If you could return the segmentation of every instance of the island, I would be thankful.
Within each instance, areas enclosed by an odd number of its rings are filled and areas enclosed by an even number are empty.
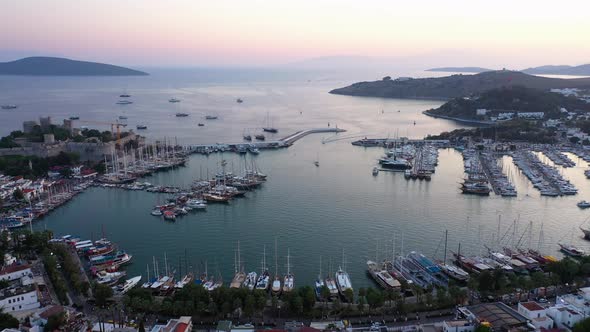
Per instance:
[[[490,69],[479,67],[437,67],[439,68],[434,68],[428,69],[425,71],[438,72],[448,72],[467,73],[479,73],[488,71],[492,71],[492,69]]]
[[[590,78],[565,79],[541,77],[515,71],[502,70],[498,71],[490,71],[472,75],[464,75],[460,74],[435,78],[421,78],[415,79],[406,77],[395,79],[387,76],[377,81],[355,83],[349,86],[335,89],[330,91],[331,94],[372,97],[391,98],[427,99],[448,100],[454,98],[481,94],[486,91],[503,87],[518,86],[523,86],[528,88],[547,91],[553,88],[558,89],[571,88],[586,89],[590,88]]]
[[[142,76],[149,75],[148,73],[128,68],[107,64],[93,62],[81,61],[55,57],[29,57],[9,62],[0,63],[0,75],[38,76]]]
[[[529,74],[538,75],[560,75],[583,76],[590,76],[590,64],[584,64],[579,66],[559,65],[549,65],[530,68],[525,69],[522,71]]]

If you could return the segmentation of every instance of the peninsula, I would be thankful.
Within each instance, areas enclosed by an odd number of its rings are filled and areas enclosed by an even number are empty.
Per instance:
[[[590,89],[590,78],[564,79],[541,77],[530,75],[516,71],[501,70],[485,72],[473,75],[454,75],[436,78],[421,78],[417,79],[407,78],[392,79],[388,76],[379,81],[365,82],[358,82],[346,87],[334,89],[329,93],[341,95],[392,98],[435,99],[446,100],[461,97],[480,94],[489,90],[513,86],[523,86],[528,88],[546,91],[555,88],[559,89],[568,88]]]
[[[0,75],[40,76],[142,76],[150,74],[141,71],[113,65],[100,63],[74,60],[64,58],[50,57],[29,57],[9,62],[0,63]]]
[[[584,64],[576,66],[564,65],[547,65],[523,69],[522,72],[533,75],[560,75],[583,76],[590,76],[590,64]],[[467,73],[479,73],[493,70],[480,67],[440,67],[438,68],[434,68],[428,69],[425,71],[438,72]]]

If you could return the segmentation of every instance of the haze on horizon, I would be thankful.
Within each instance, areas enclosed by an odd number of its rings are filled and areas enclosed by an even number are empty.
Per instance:
[[[353,1],[349,0],[254,0],[250,1],[214,0],[125,0],[78,1],[66,0],[20,0],[2,2],[0,17],[0,62],[35,55],[63,56],[75,59],[139,66],[261,66],[291,63],[311,58],[344,55],[365,56],[427,68],[433,66],[470,66],[522,68],[548,64],[577,64],[590,63],[590,44],[587,37],[590,32],[590,1],[576,0],[560,3],[546,0],[532,1],[497,0],[493,2],[453,0],[446,1],[424,0],[409,2],[386,0]]]

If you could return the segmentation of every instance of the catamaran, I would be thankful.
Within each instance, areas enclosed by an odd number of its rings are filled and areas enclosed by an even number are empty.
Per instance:
[[[291,292],[294,288],[294,276],[291,272],[290,267],[290,249],[288,249],[287,262],[287,273],[284,278],[283,287],[283,292],[287,293]]]
[[[261,290],[267,290],[269,287],[270,276],[268,270],[266,266],[266,253],[265,248],[264,246],[263,253],[263,258],[261,268],[261,273],[258,277],[255,288]]]
[[[335,279],[338,290],[342,296],[346,296],[347,290],[353,290],[351,283],[350,278],[348,274],[345,270],[345,262],[344,249],[343,251],[343,261],[342,266],[340,266],[338,270],[335,274]]]

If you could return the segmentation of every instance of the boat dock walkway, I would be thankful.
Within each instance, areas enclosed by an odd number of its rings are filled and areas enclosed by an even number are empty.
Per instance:
[[[300,139],[310,134],[321,133],[339,133],[347,131],[339,128],[316,128],[306,130],[298,131],[292,134],[277,140],[259,141],[252,142],[246,141],[231,143],[201,144],[203,145],[190,145],[186,147],[187,151],[193,153],[205,153],[231,151],[237,151],[238,148],[245,148],[268,149],[285,148],[290,146]]]

